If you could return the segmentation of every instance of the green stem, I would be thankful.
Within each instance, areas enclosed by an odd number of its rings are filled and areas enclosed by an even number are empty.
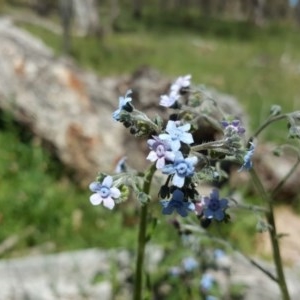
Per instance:
[[[147,225],[148,207],[148,203],[142,205],[140,214],[139,229],[138,234],[137,257],[136,262],[134,291],[133,296],[133,300],[142,300],[143,278],[143,269],[144,263],[145,251],[147,240]],[[154,173],[156,169],[154,164],[146,172],[144,176],[143,192],[148,195],[149,195],[152,179]]]
[[[285,278],[283,266],[280,251],[279,243],[279,239],[277,233],[275,220],[272,200],[267,193],[253,168],[250,173],[254,183],[260,194],[266,201],[268,205],[269,209],[265,214],[268,222],[270,226],[269,233],[272,246],[273,253],[273,257],[276,269],[277,276],[277,280],[279,287],[281,291],[282,297],[283,300],[290,300],[290,298]]]
[[[274,122],[287,118],[287,114],[280,114],[282,115],[274,116],[273,116],[267,119],[255,132],[251,137],[249,140],[250,141],[254,138],[255,138],[267,127]]]
[[[192,145],[191,150],[196,152],[197,151],[212,149],[216,148],[220,148],[224,147],[225,141],[226,140],[217,140],[219,141],[214,141],[205,143],[198,145],[193,146]]]

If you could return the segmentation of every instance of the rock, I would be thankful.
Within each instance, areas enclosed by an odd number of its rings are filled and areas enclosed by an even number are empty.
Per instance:
[[[48,300],[65,299],[80,300],[87,299],[91,300],[96,299],[106,300],[115,299],[131,299],[132,287],[128,281],[128,276],[132,278],[132,254],[125,250],[120,249],[110,250],[89,249],[78,251],[47,255],[42,255],[20,258],[0,260],[0,288],[1,292],[0,299],[19,299]],[[225,274],[223,269],[210,271],[219,284],[238,284],[244,286],[244,300],[250,300],[262,299],[281,300],[278,285],[260,271],[251,265],[244,257],[237,253],[233,253],[229,260],[231,261],[230,272]],[[299,291],[299,264],[293,268],[286,268],[285,271],[292,300],[298,299]],[[150,246],[147,262],[153,253],[156,258],[151,263],[151,273],[156,271],[161,265],[163,249],[158,246]],[[270,272],[274,273],[274,269],[270,263],[255,259],[261,265]],[[113,290],[113,282],[118,285],[117,289]]]
[[[148,151],[146,143],[131,136],[120,123],[115,122],[111,116],[113,111],[117,108],[119,95],[124,95],[129,88],[133,90],[133,101],[135,106],[152,116],[157,113],[167,118],[166,110],[158,105],[160,95],[167,92],[172,81],[153,69],[143,66],[132,75],[106,78],[99,78],[94,74],[78,68],[72,61],[62,58],[55,57],[52,51],[39,40],[28,33],[18,28],[8,19],[0,18],[0,108],[11,112],[16,120],[28,130],[32,132],[54,151],[59,160],[66,166],[73,171],[75,179],[81,184],[85,186],[95,178],[99,171],[103,172],[112,173],[115,165],[119,158],[125,155],[128,157],[128,163],[138,170],[144,170],[148,163],[145,158]],[[238,117],[244,115],[243,110],[234,97],[221,94],[215,91],[209,90],[210,96],[216,99],[224,111],[231,112]]]
[[[57,59],[49,48],[26,32],[16,27],[8,19],[0,19],[0,37],[1,41],[0,48],[0,107],[13,113],[15,119],[45,142],[53,147],[59,159],[67,166],[75,171],[78,181],[88,183],[100,169],[104,171],[112,171],[114,160],[123,153],[123,132],[122,127],[117,125],[111,118],[111,113],[117,105],[119,93],[118,86],[121,78],[106,78],[101,80],[92,74],[79,69],[71,62],[63,59]]]

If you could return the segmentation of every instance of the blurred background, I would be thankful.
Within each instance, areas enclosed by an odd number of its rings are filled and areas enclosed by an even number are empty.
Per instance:
[[[250,130],[254,129],[268,116],[271,104],[278,104],[286,111],[298,110],[300,101],[300,1],[294,0],[93,0],[0,0],[1,21],[0,44],[2,59],[0,65],[0,100],[0,256],[5,259],[37,253],[49,253],[96,247],[109,249],[123,247],[133,250],[135,245],[137,217],[136,206],[130,202],[118,207],[112,212],[100,207],[92,207],[89,202],[89,192],[87,183],[95,179],[90,175],[101,171],[94,158],[89,163],[93,171],[76,177],[76,170],[77,156],[69,156],[76,145],[99,143],[98,139],[86,142],[87,128],[84,135],[80,133],[83,127],[72,126],[72,143],[60,147],[59,125],[56,130],[46,127],[57,122],[51,119],[52,110],[48,110],[55,98],[49,98],[34,112],[34,100],[51,94],[57,86],[52,84],[53,77],[45,78],[42,86],[39,82],[52,65],[59,81],[67,78],[81,100],[77,113],[72,111],[72,99],[60,112],[59,119],[72,119],[72,114],[82,117],[82,123],[87,122],[84,118],[92,108],[85,108],[97,101],[97,95],[103,99],[108,115],[117,107],[117,100],[136,79],[141,71],[154,72],[151,90],[156,92],[154,101],[159,101],[159,94],[164,92],[172,80],[181,75],[192,74],[192,81],[236,98],[243,109],[248,120]],[[270,256],[268,252],[260,253],[258,247],[252,247],[257,242],[255,217],[244,214],[237,223],[229,225],[223,232],[232,238],[238,247],[248,254]],[[180,241],[180,237],[167,220],[161,220],[152,241],[172,250]],[[278,143],[286,138],[286,125],[282,124],[264,134],[264,139],[271,138]],[[287,202],[296,215],[293,227],[300,226],[298,216],[300,208],[296,195],[291,198],[282,200],[280,204]],[[118,128],[122,125],[97,119],[97,131],[105,129],[109,136],[111,123]],[[115,163],[119,155],[127,154],[125,148],[118,151],[108,161]],[[101,139],[104,148],[110,149],[112,136]],[[9,68],[8,63],[17,50],[23,54],[15,57]],[[27,108],[37,119],[42,118],[46,123],[40,123],[28,113]],[[253,195],[245,193],[250,201],[257,201]],[[161,219],[159,209],[153,208],[154,214]],[[65,77],[66,66],[73,71]],[[122,135],[123,128],[119,128],[116,139]],[[33,90],[36,97],[26,98]],[[86,148],[80,148],[82,156]],[[47,129],[51,137],[47,140]],[[37,68],[41,73],[34,73]]]

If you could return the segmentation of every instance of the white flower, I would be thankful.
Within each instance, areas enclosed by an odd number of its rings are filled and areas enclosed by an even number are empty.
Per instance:
[[[121,193],[119,189],[115,187],[112,187],[113,180],[111,176],[106,176],[108,177],[105,177],[102,183],[98,182],[92,182],[89,187],[92,192],[94,192],[94,194],[90,196],[90,202],[94,205],[98,205],[102,203],[103,201],[103,205],[109,209],[113,209],[115,205],[115,203],[113,199],[114,198],[116,199],[120,197]]]

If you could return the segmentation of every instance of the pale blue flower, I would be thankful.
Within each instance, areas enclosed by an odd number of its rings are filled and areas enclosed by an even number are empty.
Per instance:
[[[181,146],[180,142],[182,142],[186,144],[192,144],[194,141],[191,133],[187,132],[190,130],[191,126],[190,124],[186,124],[179,126],[178,127],[176,121],[169,120],[166,127],[166,131],[167,133],[160,134],[159,137],[160,139],[169,141],[170,144],[173,151],[175,151],[179,150]]]
[[[204,216],[209,219],[215,219],[219,221],[223,220],[225,216],[224,210],[229,207],[228,206],[228,200],[226,199],[219,199],[219,192],[217,189],[213,189],[210,195],[210,197],[205,196],[203,199],[204,201],[205,207],[203,211]]]
[[[244,162],[240,169],[238,170],[239,172],[244,170],[248,170],[249,171],[252,167],[253,166],[252,159],[253,153],[254,155],[255,146],[252,142],[248,151],[247,151],[244,157]]]
[[[94,205],[98,205],[102,203],[103,201],[103,205],[108,208],[112,210],[115,205],[115,203],[113,199],[113,198],[116,199],[120,197],[121,193],[119,189],[115,187],[112,187],[113,182],[113,178],[110,176],[106,176],[102,182],[103,183],[97,182],[92,182],[89,186],[90,190],[95,193],[90,196],[90,202]]]
[[[160,96],[160,103],[158,103],[162,106],[166,107],[170,107],[174,105],[178,100],[180,98],[179,94],[175,93],[176,92],[172,92],[168,95],[164,95]]]
[[[184,258],[182,262],[184,270],[187,272],[191,272],[198,268],[199,264],[197,260],[195,258],[191,257],[186,257],[188,258]]]
[[[201,279],[200,284],[201,288],[205,291],[207,291],[211,290],[215,282],[215,279],[213,275],[209,273],[204,273]]]
[[[174,92],[179,93],[181,89],[184,89],[189,87],[191,82],[191,75],[187,75],[185,76],[181,76],[177,78],[175,82],[171,85],[171,91]]]
[[[194,166],[197,162],[198,161],[197,157],[190,157],[184,158],[181,152],[177,152],[176,155],[175,159],[173,164],[171,164],[165,165],[163,169],[162,168],[162,173],[165,174],[169,175],[174,174],[172,181],[173,185],[174,185],[180,188],[183,187],[185,181],[185,177],[192,177],[194,174]]]
[[[113,118],[117,121],[121,120],[120,119],[120,117],[121,111],[125,109],[125,110],[132,111],[132,105],[131,107],[130,103],[132,100],[132,98],[128,96],[131,94],[132,94],[132,90],[128,90],[125,95],[125,97],[121,96],[120,98],[119,96],[119,107],[113,114]]]
[[[194,204],[191,202],[185,201],[184,197],[184,193],[181,190],[177,189],[173,192],[172,199],[170,200],[161,200],[160,202],[163,207],[162,212],[163,214],[168,215],[172,214],[176,209],[177,213],[183,217],[187,216],[189,211],[194,210]]]
[[[152,162],[156,162],[156,167],[157,169],[161,169],[165,166],[165,162],[168,161],[174,161],[175,157],[175,153],[171,151],[171,147],[167,141],[160,140],[159,138],[154,136],[153,139],[149,139],[147,142],[148,145],[151,150],[147,158],[149,160]]]

